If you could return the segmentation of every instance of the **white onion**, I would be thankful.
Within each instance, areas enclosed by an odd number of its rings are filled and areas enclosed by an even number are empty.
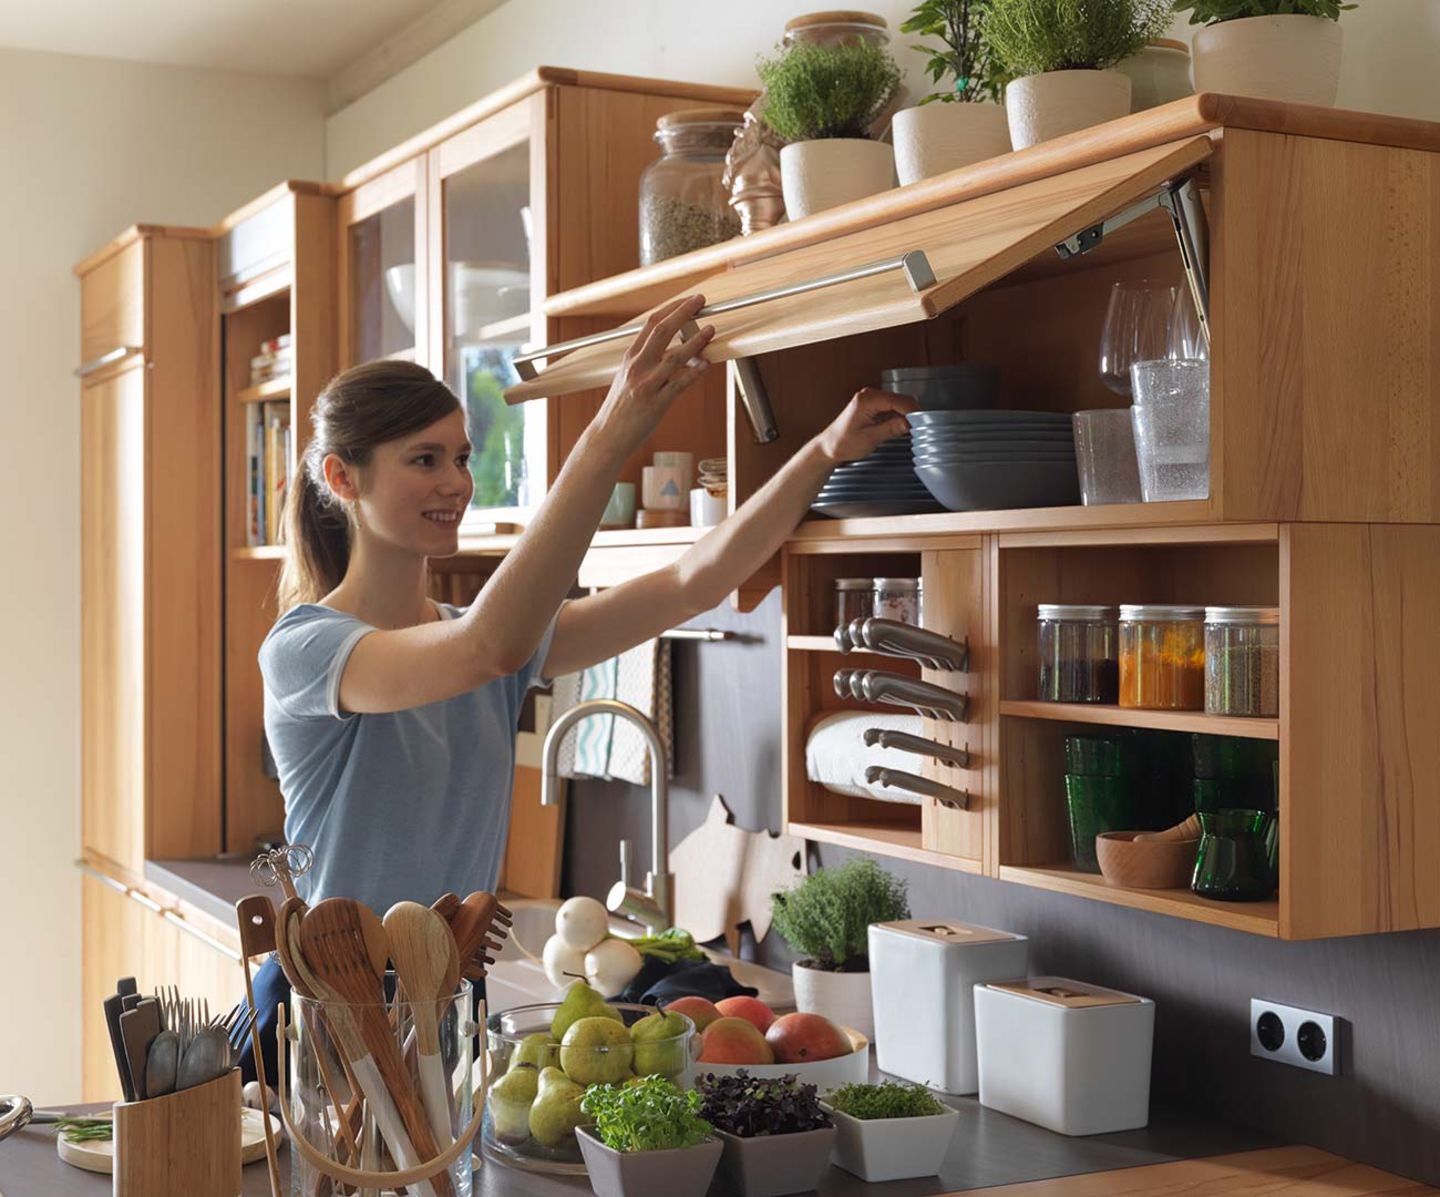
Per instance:
[[[589,951],[604,940],[609,932],[608,914],[603,904],[591,897],[578,896],[565,901],[557,910],[555,920],[556,933],[573,949],[582,953]]]
[[[584,956],[584,973],[589,984],[603,996],[612,997],[620,993],[641,970],[644,961],[639,953],[627,940],[612,938],[604,941],[593,948]]]
[[[556,989],[566,989],[585,973],[585,954],[571,947],[557,934],[547,940],[542,953],[542,962],[546,977]]]

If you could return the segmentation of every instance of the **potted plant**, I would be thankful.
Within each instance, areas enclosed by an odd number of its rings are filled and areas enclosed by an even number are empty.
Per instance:
[[[868,957],[868,925],[910,918],[906,884],[883,870],[869,857],[854,857],[839,868],[822,869],[806,877],[796,888],[772,895],[773,927],[802,958],[791,967],[798,1011],[817,1014],[873,1037],[874,1032]]]
[[[829,1162],[836,1135],[832,1120],[822,1108],[814,1084],[799,1084],[796,1073],[774,1078],[755,1078],[743,1069],[732,1075],[704,1074],[696,1082],[702,1101],[699,1115],[713,1127],[724,1145],[719,1169],[724,1185],[746,1197],[774,1197],[813,1190]]]
[[[663,1076],[646,1076],[618,1085],[590,1085],[581,1101],[581,1110],[595,1121],[593,1128],[581,1127],[575,1131],[596,1197],[703,1197],[711,1183],[723,1147],[708,1124],[699,1116],[700,1096],[694,1089],[681,1091]]]
[[[782,191],[791,220],[890,188],[895,180],[892,148],[867,137],[867,129],[897,92],[902,77],[898,66],[885,48],[857,38],[834,45],[798,42],[773,59],[761,60],[757,68],[765,87],[765,121],[786,144],[780,151]]]
[[[1317,105],[1333,105],[1338,90],[1342,43],[1340,12],[1356,6],[1333,0],[1176,0],[1175,11],[1189,11],[1191,24],[1205,26],[1194,34],[1193,47],[1195,89]]]
[[[870,1183],[938,1175],[958,1125],[959,1111],[938,1101],[929,1091],[918,1085],[888,1082],[879,1084],[849,1084],[829,1094],[824,1105],[835,1121],[837,1136],[833,1159],[836,1165]]]
[[[1016,150],[1125,115],[1130,111],[1130,78],[1110,67],[1138,52],[1148,40],[1165,32],[1173,15],[1170,0],[990,0],[985,29],[990,49],[1011,79],[1004,94],[1011,141]]]
[[[902,185],[949,171],[1008,152],[1011,148],[1004,110],[1000,103],[1005,82],[984,38],[984,19],[990,0],[923,0],[900,27],[902,32],[941,39],[943,48],[921,45],[913,47],[929,55],[926,70],[934,84],[946,83],[945,88],[923,99],[919,105],[896,113],[892,124],[897,173]]]

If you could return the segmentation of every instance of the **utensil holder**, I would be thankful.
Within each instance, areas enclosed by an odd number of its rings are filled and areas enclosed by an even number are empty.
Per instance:
[[[187,1197],[237,1197],[241,1189],[241,1073],[235,1068],[216,1080],[165,1096],[142,1101],[116,1103],[113,1110],[115,1150],[113,1197],[154,1197],[158,1194],[183,1194]]]

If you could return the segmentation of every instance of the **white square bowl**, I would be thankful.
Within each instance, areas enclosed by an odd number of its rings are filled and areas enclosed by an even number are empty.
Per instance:
[[[908,1118],[876,1119],[857,1119],[822,1103],[834,1121],[837,1133],[832,1159],[834,1164],[869,1183],[924,1177],[938,1175],[948,1152],[959,1122],[959,1111],[949,1107],[941,1114]]]

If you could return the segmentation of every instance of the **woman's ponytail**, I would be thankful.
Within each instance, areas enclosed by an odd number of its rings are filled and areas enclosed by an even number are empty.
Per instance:
[[[350,514],[331,491],[324,477],[324,460],[333,453],[353,469],[367,466],[377,445],[418,432],[462,407],[452,391],[421,365],[382,360],[351,368],[332,379],[317,398],[311,413],[312,435],[298,462],[283,514],[283,537],[288,548],[277,587],[281,613],[298,604],[318,601],[339,586],[349,565],[351,542]]]

